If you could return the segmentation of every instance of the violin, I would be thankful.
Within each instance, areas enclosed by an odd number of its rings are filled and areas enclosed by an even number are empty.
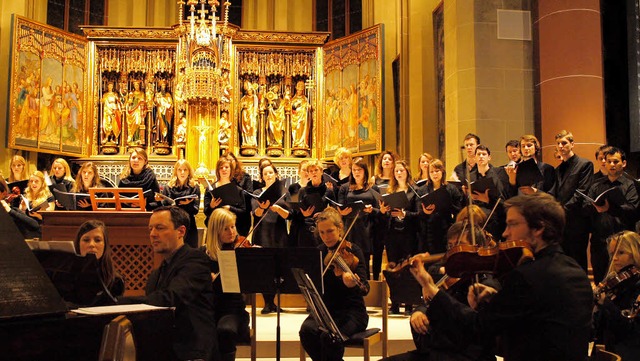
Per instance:
[[[399,275],[401,271],[402,271],[408,267],[413,267],[416,260],[421,260],[425,264],[431,264],[440,261],[446,254],[442,253],[432,255],[427,252],[418,254],[406,259],[392,267],[386,270],[390,275],[395,276]]]
[[[21,192],[19,188],[20,187],[15,186],[11,189],[11,193],[7,195],[4,199],[7,202],[11,202],[15,199],[20,196]]]
[[[356,269],[359,262],[358,258],[351,250],[351,243],[345,240],[339,244],[337,248],[333,250],[329,250],[323,261],[325,266],[333,268],[333,272],[337,277],[341,277],[345,273],[352,274],[357,286],[364,292],[369,292],[366,286],[354,272]]]
[[[533,259],[533,252],[530,245],[524,241],[506,241],[487,247],[475,245],[463,244],[453,247],[446,254],[445,266],[446,274],[452,277],[459,278],[469,274],[488,273],[497,275],[501,275],[514,268],[518,265]]]
[[[606,294],[608,298],[613,298],[618,290],[622,288],[623,285],[635,282],[640,278],[640,269],[632,265],[617,273],[613,273],[598,284],[594,291],[594,295],[597,300],[602,294]]]
[[[234,249],[239,248],[252,248],[253,246],[249,241],[247,237],[242,236],[238,235],[235,240],[233,244],[233,247]]]

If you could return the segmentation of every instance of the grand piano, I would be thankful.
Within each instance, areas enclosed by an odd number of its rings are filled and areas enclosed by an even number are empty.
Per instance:
[[[58,291],[65,288],[53,283],[34,254],[29,248],[7,213],[0,207],[0,289],[0,360],[98,360],[105,326],[119,314],[99,315],[80,315],[70,311],[67,304]],[[132,331],[138,360],[172,360],[171,346],[173,317],[172,309],[159,310],[124,314],[132,322]],[[82,276],[90,283],[91,274]],[[80,262],[92,262],[90,258]]]

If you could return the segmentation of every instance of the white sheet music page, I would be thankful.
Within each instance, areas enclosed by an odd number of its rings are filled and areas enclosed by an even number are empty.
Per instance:
[[[218,258],[219,267],[222,287],[224,293],[241,293],[240,288],[237,264],[235,250],[230,250],[226,251],[220,251]]]

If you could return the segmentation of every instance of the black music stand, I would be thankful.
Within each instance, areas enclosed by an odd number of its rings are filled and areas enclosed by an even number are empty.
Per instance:
[[[383,275],[389,287],[392,301],[397,303],[401,303],[415,305],[423,304],[422,297],[422,288],[418,282],[407,268],[403,270],[395,273],[383,270]]]
[[[296,294],[301,292],[292,270],[294,268],[299,268],[304,270],[316,284],[322,285],[322,260],[321,251],[316,248],[239,248],[235,250],[241,293],[272,293],[276,294],[278,304],[277,311],[276,344],[276,359],[280,361],[280,294]]]
[[[346,341],[347,339],[340,331],[325,305],[313,282],[303,269],[297,268],[293,268],[292,272],[297,282],[299,288],[309,307],[312,316],[318,325],[320,330],[330,335],[334,340],[342,342]]]

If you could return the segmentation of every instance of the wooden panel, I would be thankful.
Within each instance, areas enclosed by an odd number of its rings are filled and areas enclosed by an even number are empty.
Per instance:
[[[77,230],[82,223],[88,220],[96,219],[102,221],[106,224],[113,259],[116,269],[125,278],[125,296],[133,296],[144,295],[144,287],[151,271],[159,266],[162,261],[161,257],[154,253],[149,241],[148,223],[152,212],[115,212],[99,211],[95,212],[87,211],[46,211],[41,213],[43,217],[42,230],[42,241],[74,241]]]

